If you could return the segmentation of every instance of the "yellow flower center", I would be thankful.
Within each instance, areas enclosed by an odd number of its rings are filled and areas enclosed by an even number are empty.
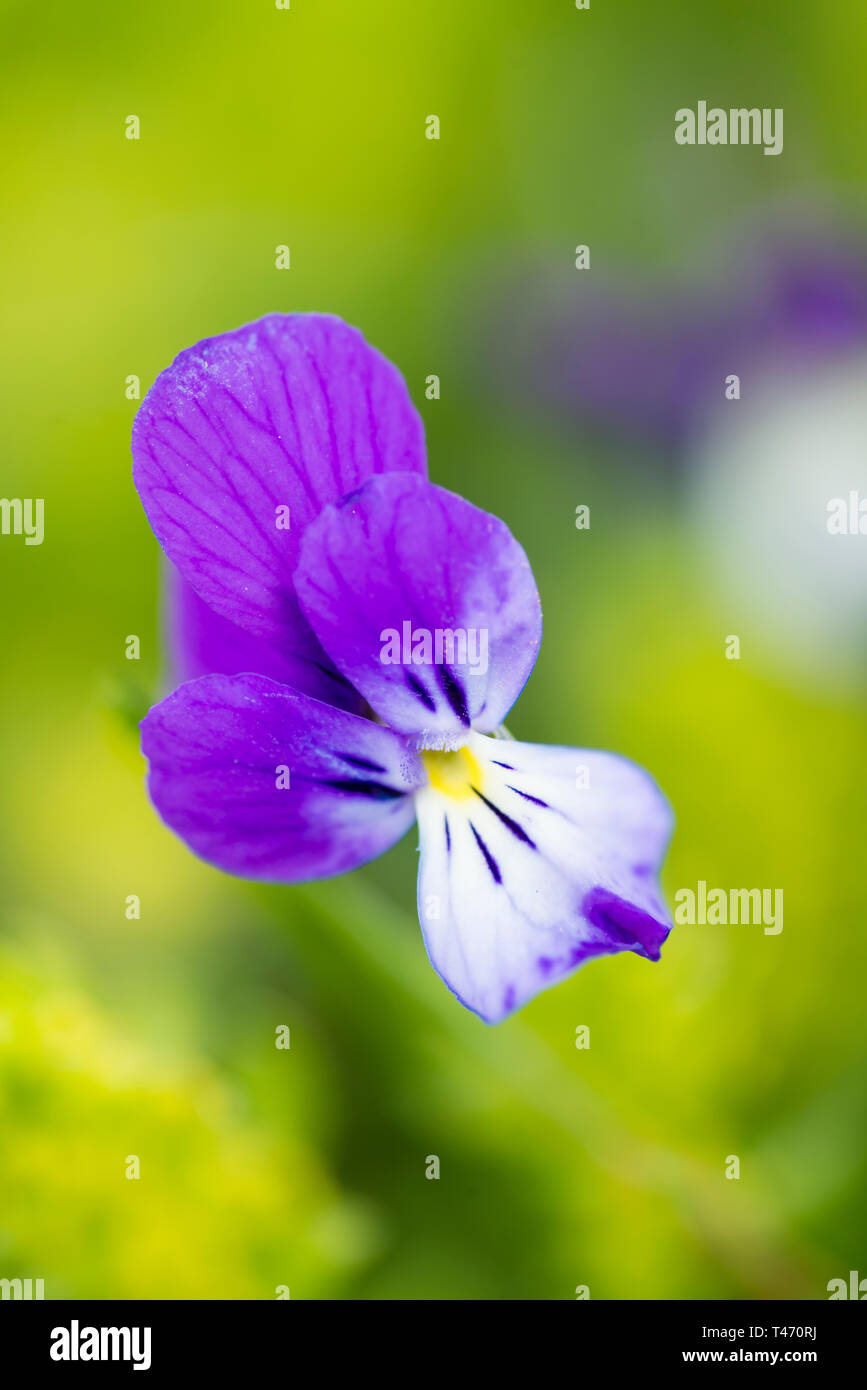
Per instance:
[[[444,794],[455,800],[463,800],[472,795],[473,789],[482,790],[483,775],[481,765],[470,750],[465,747],[455,751],[447,752],[427,750],[421,752],[421,759],[427,771],[430,784]]]

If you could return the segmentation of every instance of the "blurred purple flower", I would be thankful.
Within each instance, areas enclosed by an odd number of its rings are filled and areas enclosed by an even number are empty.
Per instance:
[[[548,289],[531,275],[528,286],[509,297],[510,320],[522,322],[522,333],[505,333],[497,312],[490,351],[500,385],[573,422],[583,421],[672,455],[679,452],[703,424],[706,416],[722,399],[726,375],[744,376],[756,366],[792,370],[853,351],[867,342],[867,239],[836,216],[800,207],[740,225],[703,265],[682,279],[661,287],[637,278],[616,280],[595,269],[572,273],[566,293],[562,281]]]
[[[541,637],[540,602],[528,559],[503,522],[427,481],[422,427],[399,372],[340,319],[318,315],[272,316],[184,351],[157,380],[139,409],[133,429],[134,480],[157,538],[177,570],[170,597],[176,662],[186,682],[149,712],[141,725],[151,798],[162,819],[200,856],[229,873],[284,883],[350,871],[393,845],[417,818],[420,832],[419,913],[430,960],[461,1001],[487,1021],[496,1022],[593,956],[629,950],[656,960],[671,923],[654,880],[670,834],[669,807],[648,775],[617,755],[504,741],[500,727],[534,665]],[[461,648],[458,634],[484,633],[484,663]],[[424,634],[446,634],[445,655],[425,653]],[[390,658],[383,658],[388,633],[402,635]]]

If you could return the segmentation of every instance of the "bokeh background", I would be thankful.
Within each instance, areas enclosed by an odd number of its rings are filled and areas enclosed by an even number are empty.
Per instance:
[[[826,501],[867,485],[863,282],[867,11],[858,0],[597,0],[583,13],[568,0],[309,1],[116,4],[3,1],[0,58],[5,203],[0,348],[3,495],[45,498],[45,544],[2,536],[2,934],[0,938],[0,1276],[44,1277],[47,1297],[271,1298],[285,1284],[294,1298],[570,1299],[585,1284],[594,1298],[825,1298],[827,1281],[867,1267],[864,873],[865,537],[826,535]],[[292,889],[234,882],[195,860],[158,822],[145,797],[135,722],[160,694],[159,555],[130,481],[128,374],[147,385],[182,347],[270,311],[310,309],[342,314],[401,367],[426,423],[432,478],[503,516],[529,552],[543,598],[545,634],[540,662],[509,723],[518,738],[617,749],[652,769],[678,813],[663,885],[783,888],[785,927],[680,927],[655,966],[632,956],[599,960],[495,1030],[463,1011],[429,970],[414,913],[414,838],[350,879]],[[785,108],[785,152],[676,147],[673,112],[696,102]],[[726,373],[742,374],[741,401],[723,400]],[[141,661],[124,659],[126,635],[141,636]],[[574,269],[576,244],[591,246],[591,269]],[[141,117],[140,141],[123,138],[126,115]],[[441,376],[441,400],[424,399],[428,374]],[[279,243],[291,246],[291,271],[274,268]],[[423,138],[427,115],[440,116],[441,140]],[[577,505],[591,506],[591,529],[575,530]],[[274,1048],[277,1025],[291,1027],[291,1050]],[[741,636],[741,660],[724,658],[728,635]],[[141,895],[141,921],[123,915],[131,893]],[[424,1178],[429,1154],[441,1158],[440,1181]],[[740,1157],[741,1179],[725,1179],[727,1156]],[[124,1177],[129,1154],[140,1156],[140,1180]]]

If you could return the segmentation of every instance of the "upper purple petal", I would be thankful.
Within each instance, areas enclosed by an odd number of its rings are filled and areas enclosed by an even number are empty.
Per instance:
[[[323,702],[360,713],[366,708],[363,699],[337,671],[306,622],[299,623],[293,648],[273,644],[252,635],[210,608],[170,562],[165,562],[164,609],[168,653],[166,686],[169,688],[200,676],[215,673],[232,675],[249,672],[268,677]]]
[[[262,676],[247,674],[234,676],[210,675],[187,683],[149,711],[141,725],[143,751],[150,764],[148,782],[150,796],[163,821],[201,857],[229,873],[250,878],[289,882],[332,876],[354,868],[386,850],[409,828],[415,816],[411,792],[424,778],[417,758],[394,733],[371,721],[313,700]]]
[[[327,503],[337,500],[371,475],[395,469],[425,473],[423,428],[400,373],[351,327],[332,315],[271,315],[182,352],[148,391],[133,424],[134,480],[159,543],[195,590],[216,612],[260,638],[294,651],[309,641],[293,591],[292,576],[303,531]]]
[[[364,695],[374,710],[393,728],[418,737],[420,746],[457,746],[471,726],[486,733],[499,725],[519,694],[535,662],[541,636],[541,613],[538,593],[526,555],[503,522],[452,493],[412,475],[395,473],[369,480],[358,492],[325,509],[303,538],[295,582],[300,603],[317,636],[341,673]]]

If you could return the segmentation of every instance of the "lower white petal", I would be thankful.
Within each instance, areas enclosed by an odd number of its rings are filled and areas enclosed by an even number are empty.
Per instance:
[[[463,752],[441,755],[443,771],[415,794],[420,834],[419,915],[431,963],[461,1001],[487,1021],[495,1023],[593,956],[630,950],[655,960],[671,924],[655,880],[671,831],[671,813],[661,793],[647,773],[625,759],[603,752],[539,746],[472,734]]]

